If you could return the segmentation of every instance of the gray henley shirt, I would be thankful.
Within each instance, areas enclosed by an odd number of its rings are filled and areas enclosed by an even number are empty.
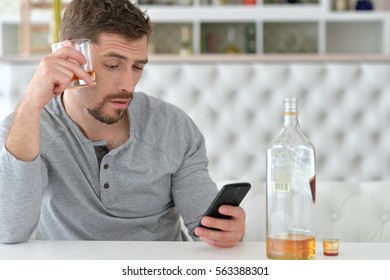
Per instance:
[[[40,154],[33,162],[25,162],[18,160],[4,148],[5,137],[12,120],[12,114],[1,123],[0,130],[0,243],[13,243],[27,241],[35,230],[37,239],[66,240],[167,240],[176,241],[185,240],[181,227],[180,216],[194,239],[193,231],[202,215],[218,191],[209,175],[204,137],[188,115],[173,105],[138,91],[128,109],[128,115],[131,126],[129,138],[124,144],[104,155],[99,166],[94,147],[106,144],[104,140],[93,142],[86,138],[81,131],[65,112],[60,97],[54,98],[41,113],[41,145]]]

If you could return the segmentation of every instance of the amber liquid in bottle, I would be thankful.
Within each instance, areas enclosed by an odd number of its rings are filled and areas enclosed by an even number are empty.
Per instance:
[[[311,236],[299,235],[293,235],[289,234],[287,235],[283,235],[268,237],[267,240],[267,257],[273,259],[312,259],[315,255],[315,237]]]

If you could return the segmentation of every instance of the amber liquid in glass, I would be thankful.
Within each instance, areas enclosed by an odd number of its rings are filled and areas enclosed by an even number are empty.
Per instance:
[[[73,89],[77,88],[86,87],[88,86],[83,80],[74,75],[72,78],[72,79],[67,88],[68,89]],[[96,74],[94,70],[91,71],[87,71],[87,72],[91,77],[91,78],[95,84],[96,82],[95,77],[96,79]]]
[[[92,80],[95,81],[96,75],[95,71],[93,70],[91,71],[87,71],[87,72],[91,77]],[[71,82],[76,82],[74,81],[80,80],[80,78],[74,75],[73,76]]]
[[[294,259],[298,260],[311,259],[315,256],[315,237],[298,234],[288,234],[284,235],[271,236],[267,238],[267,257],[273,259]]]

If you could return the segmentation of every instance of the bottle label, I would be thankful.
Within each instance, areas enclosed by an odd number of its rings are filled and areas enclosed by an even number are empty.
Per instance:
[[[291,183],[289,182],[273,182],[273,191],[278,192],[290,192],[291,188]]]
[[[291,190],[291,182],[285,182],[280,181],[276,182],[272,182],[272,190],[275,192],[290,192]],[[314,203],[316,199],[316,177],[315,175],[311,177],[309,181],[310,188],[313,202]]]

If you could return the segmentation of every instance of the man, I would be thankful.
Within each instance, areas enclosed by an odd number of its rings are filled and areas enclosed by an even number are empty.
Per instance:
[[[15,112],[3,121],[0,132],[0,241],[5,243],[26,242],[35,230],[37,239],[131,240],[186,240],[181,230],[180,216],[194,239],[200,239],[214,247],[232,247],[242,238],[245,227],[245,214],[242,208],[224,205],[220,209],[221,213],[233,217],[229,220],[204,217],[201,224],[220,230],[196,227],[197,223],[216,194],[217,190],[208,173],[204,138],[196,126],[186,114],[174,106],[140,92],[134,92],[148,58],[147,45],[151,30],[149,18],[127,0],[73,0],[65,12],[61,30],[61,40],[84,38],[91,39],[96,76],[96,85],[79,65],[86,63],[83,55],[71,47],[65,47],[43,58]],[[84,80],[89,87],[73,90],[65,90],[74,75]]]

